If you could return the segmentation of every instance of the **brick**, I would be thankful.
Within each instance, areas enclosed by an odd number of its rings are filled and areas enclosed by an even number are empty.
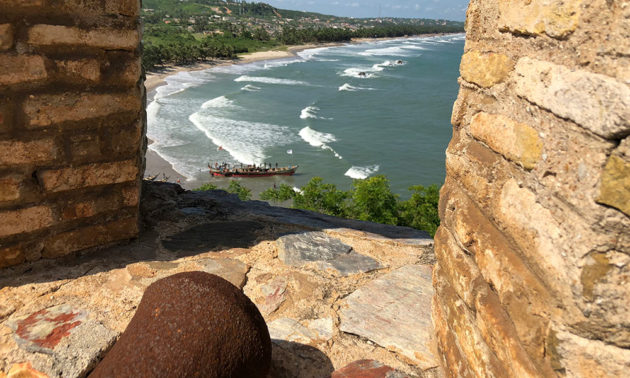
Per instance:
[[[94,160],[101,156],[101,139],[99,135],[91,134],[80,134],[69,137],[69,143],[71,152],[72,160],[76,162],[77,161]]]
[[[138,226],[138,220],[134,217],[105,224],[86,227],[72,231],[53,236],[46,240],[44,246],[43,257],[48,258],[53,258],[63,256],[78,251],[119,241],[131,239],[137,236],[139,231]]]
[[[16,7],[39,7],[43,5],[45,0],[0,0],[0,6],[15,8]]]
[[[490,147],[494,151],[499,153],[508,159],[520,164],[527,169],[533,169],[540,160],[542,156],[543,146],[542,142],[536,130],[529,125],[517,122],[505,116],[480,112],[472,118],[470,126],[470,132],[474,138],[481,141]]]
[[[12,128],[13,109],[12,104],[2,100],[0,100],[0,133],[5,133],[11,130]]]
[[[112,130],[111,137],[109,144],[108,150],[111,155],[124,157],[129,155],[133,156],[138,154],[140,146],[142,134],[142,122],[136,122],[131,127],[125,128],[121,128],[118,130]]]
[[[499,0],[499,10],[500,16],[499,23],[501,31],[510,31],[517,34],[540,35],[545,34],[554,38],[565,38],[576,30],[579,23],[582,0],[576,0],[567,1],[559,0],[549,0],[545,1],[533,0]]]
[[[73,168],[69,168],[54,170],[49,170],[41,172],[39,176],[44,188],[48,192],[57,192],[102,185],[107,185],[127,182],[136,180],[138,175],[138,168],[135,160],[129,160],[120,162],[96,164],[92,164]]]
[[[14,246],[6,248],[0,248],[0,269],[11,266],[20,264],[26,261],[25,253],[21,246]]]
[[[574,70],[567,67],[524,57],[519,60],[514,71],[515,90],[518,95],[550,111],[559,117],[572,120],[580,126],[600,136],[610,139],[626,134],[630,131],[630,87],[614,79],[604,75],[592,73],[584,70]]]
[[[124,50],[133,51],[138,47],[140,42],[138,30],[124,30],[104,28],[88,29],[82,29],[75,27],[39,24],[31,27],[28,33],[28,43],[37,46],[52,46],[67,45],[99,48],[103,49]]]
[[[4,237],[29,232],[31,232],[50,227],[54,222],[52,210],[46,206],[37,206],[28,208],[11,211],[0,212],[0,219],[3,219],[0,223],[0,237]]]
[[[14,43],[14,37],[13,28],[11,24],[0,24],[0,51],[11,49]]]
[[[597,202],[608,205],[620,210],[630,217],[630,161],[616,155],[611,155],[606,165],[602,174],[600,192]]]
[[[100,64],[96,59],[84,59],[80,60],[66,60],[56,61],[57,70],[61,76],[69,79],[89,81],[90,82],[97,82],[101,79]]]
[[[140,112],[142,105],[140,97],[128,94],[101,94],[79,93],[66,93],[59,95],[50,95],[32,96],[24,103],[23,108],[28,124],[32,127],[45,127],[57,123],[68,121],[80,121],[117,114],[123,112]]]
[[[0,141],[0,166],[5,166],[23,164],[40,164],[52,162],[57,158],[58,150],[56,145],[53,139],[42,139],[38,140],[25,142],[21,141]]]
[[[70,220],[91,217],[106,212],[118,210],[126,206],[122,192],[116,191],[108,191],[107,193],[96,195],[89,199],[78,201],[71,201],[63,208],[62,215],[62,220]]]
[[[463,55],[460,65],[460,72],[463,79],[469,82],[474,83],[484,88],[488,88],[504,81],[508,77],[514,66],[514,64],[510,58],[505,55],[497,53],[484,53],[477,51],[469,51]]]
[[[0,85],[9,85],[22,84],[45,81],[48,77],[48,75],[43,58],[41,56],[31,55],[20,55],[16,56],[12,55],[0,54]]]
[[[0,201],[12,201],[16,200],[20,198],[20,189],[22,182],[22,178],[18,176],[6,176],[4,177],[0,177]]]
[[[139,202],[140,194],[140,187],[138,186],[135,186],[131,187],[127,187],[122,190],[123,200],[124,205],[128,207],[131,207],[138,206]]]
[[[127,16],[136,16],[139,14],[140,4],[140,0],[118,0],[114,1],[107,1],[105,4],[105,11],[114,14],[119,14]]]

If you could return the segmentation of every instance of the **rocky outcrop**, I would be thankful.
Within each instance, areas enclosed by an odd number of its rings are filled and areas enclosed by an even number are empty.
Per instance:
[[[181,273],[156,281],[147,288],[134,316],[116,344],[89,377],[130,377],[153,376],[186,377],[190,376],[211,377],[266,377],[271,361],[271,343],[265,322],[253,303],[236,287],[220,277],[202,272]]]
[[[264,318],[271,337],[272,353],[270,377],[323,377],[355,361],[370,358],[412,377],[432,377],[439,373],[437,368],[423,369],[408,357],[409,351],[386,345],[387,340],[372,339],[341,330],[341,314],[348,304],[348,298],[361,297],[365,291],[392,280],[388,275],[405,267],[413,271],[434,261],[431,237],[416,230],[335,218],[309,212],[275,207],[256,201],[242,202],[235,196],[220,191],[203,193],[187,192],[172,184],[150,183],[145,187],[143,207],[145,229],[137,242],[58,260],[45,260],[0,270],[0,371],[7,372],[16,365],[29,362],[34,370],[50,376],[79,377],[88,374],[130,324],[148,287],[160,279],[186,272],[207,272],[221,277],[240,289],[256,306]],[[374,260],[380,268],[364,272],[351,265],[346,266],[355,273],[344,275],[315,261],[302,265],[287,264],[280,259],[282,247],[279,239],[288,235],[311,235],[326,235],[321,245],[324,249],[345,244],[344,250]],[[68,324],[60,322],[52,329],[58,344],[42,353],[20,337],[15,326],[25,319],[55,319],[62,315]],[[388,301],[388,308],[423,319],[430,315],[430,309],[404,298],[405,277],[398,277],[396,295],[378,297]],[[383,322],[373,324],[375,334],[400,334],[406,333],[405,322],[396,320],[397,313],[383,311]],[[405,340],[431,349],[432,340],[415,340],[416,335],[433,333],[431,323],[413,319],[415,326],[427,328],[407,335]],[[226,231],[216,238],[205,238],[201,232],[216,229]],[[191,236],[189,244],[174,242]],[[45,336],[35,333],[31,338],[46,340]],[[239,234],[247,235],[245,239],[235,240]],[[95,330],[87,338],[84,331]],[[421,356],[422,348],[412,349]],[[82,355],[76,353],[77,348],[84,350]],[[52,328],[38,327],[41,332]],[[80,355],[74,364],[68,362]],[[76,343],[79,336],[85,343]],[[177,302],[187,303],[185,298]]]
[[[435,237],[437,263],[433,277],[435,292],[433,312],[441,358],[448,374],[460,376],[562,376],[579,377],[623,375],[630,366],[630,310],[628,278],[630,271],[630,184],[628,180],[630,169],[630,98],[628,60],[630,33],[630,6],[610,1],[492,1],[472,0],[467,11],[467,40],[461,66],[460,93],[452,111],[453,137],[446,153],[447,178],[441,192],[440,215],[442,224]]]

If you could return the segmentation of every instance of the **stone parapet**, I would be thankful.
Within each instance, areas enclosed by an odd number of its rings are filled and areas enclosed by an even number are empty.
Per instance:
[[[472,0],[467,11],[467,41],[461,67],[460,92],[453,110],[453,137],[446,153],[447,178],[441,192],[440,215],[442,223],[435,237],[436,268],[433,277],[434,288],[433,315],[442,362],[448,376],[570,376],[574,377],[617,376],[630,367],[630,290],[626,280],[630,274],[630,101],[630,59],[628,54],[630,3],[604,1],[506,0],[490,1]]]
[[[144,160],[145,141],[144,90],[141,67],[139,0],[94,1],[90,0],[0,0],[0,268],[35,260],[42,257],[55,257],[136,237],[138,233],[139,194]]]

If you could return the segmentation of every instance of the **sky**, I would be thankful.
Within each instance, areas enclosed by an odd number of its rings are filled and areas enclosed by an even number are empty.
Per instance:
[[[266,2],[278,8],[305,11],[310,11],[340,16],[363,18],[379,16],[379,6],[382,17],[428,18],[433,19],[444,19],[458,21],[464,21],[469,0],[396,0],[392,1],[374,0],[351,0],[347,1],[331,0],[267,0]]]

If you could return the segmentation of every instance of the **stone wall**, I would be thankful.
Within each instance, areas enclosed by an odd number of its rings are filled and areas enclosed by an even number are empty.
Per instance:
[[[136,237],[138,231],[138,200],[144,161],[144,86],[141,78],[139,0],[0,0],[0,268],[43,258],[53,258],[76,251]]]
[[[437,265],[433,278],[436,291],[432,310],[443,363],[449,376],[625,376],[630,368],[630,109],[630,1],[594,0],[472,0],[467,11],[467,40],[461,66],[460,92],[452,114],[453,137],[447,151],[447,179],[441,193],[440,215],[443,222],[436,236]]]

